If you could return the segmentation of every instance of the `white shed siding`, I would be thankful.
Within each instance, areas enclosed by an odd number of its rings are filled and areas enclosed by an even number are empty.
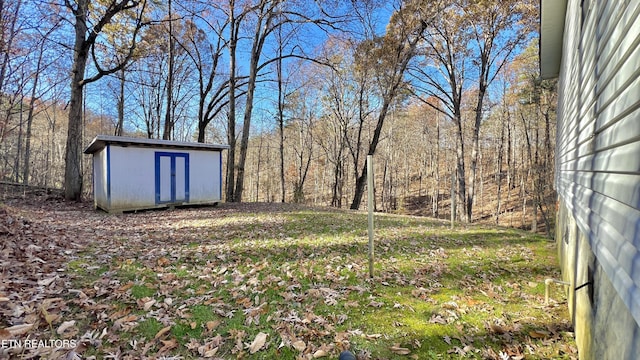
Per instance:
[[[152,148],[138,148],[124,147],[109,145],[110,151],[110,161],[109,165],[110,173],[110,192],[111,198],[110,209],[129,209],[140,207],[148,206],[150,199],[155,199],[155,150]]]
[[[94,199],[94,203],[96,207],[108,207],[107,178],[107,148],[104,148],[101,152],[96,153],[93,161]]]
[[[202,199],[202,201],[217,201],[222,198],[221,193],[221,152],[192,151],[190,161],[194,164],[199,164],[202,166],[190,166],[190,194],[193,198]]]
[[[568,1],[559,89],[556,181],[557,191],[573,214],[579,227],[589,240],[592,249],[616,290],[634,318],[640,325],[640,208],[640,20],[640,0],[610,1],[584,0]]]

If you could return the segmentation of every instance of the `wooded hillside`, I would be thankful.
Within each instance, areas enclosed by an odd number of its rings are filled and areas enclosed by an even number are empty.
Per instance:
[[[96,134],[118,135],[230,144],[231,148],[225,155],[226,201],[297,202],[346,208],[362,206],[367,154],[374,154],[377,210],[450,218],[453,187],[459,221],[481,221],[538,230],[550,227],[556,203],[552,186],[555,136],[555,83],[539,80],[537,38],[538,1],[453,0],[373,2],[245,0],[218,2],[191,0],[158,3],[142,0],[0,1],[2,37],[0,41],[0,180],[52,188],[64,188],[67,199],[91,196],[91,160],[79,153]]]

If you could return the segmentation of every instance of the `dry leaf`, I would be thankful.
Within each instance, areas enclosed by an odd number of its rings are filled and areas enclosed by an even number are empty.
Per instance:
[[[46,279],[39,280],[37,281],[38,285],[43,286],[48,286],[52,283],[57,279],[57,276],[56,276]]]
[[[58,314],[45,312],[43,311],[44,318],[45,320],[50,327],[52,323],[55,322],[61,318],[62,317]]]
[[[214,357],[218,351],[219,347],[216,347],[214,348],[204,352],[203,357],[208,358]]]
[[[118,330],[122,329],[123,325],[123,324],[135,321],[137,320],[137,316],[135,315],[129,315],[121,318],[117,320],[113,323],[112,328],[114,330]]]
[[[360,307],[360,304],[358,302],[354,301],[349,301],[345,303],[342,305],[346,308],[351,308],[349,307],[358,308]]]
[[[20,325],[15,325],[5,329],[4,330],[8,331],[11,335],[15,336],[18,335],[22,335],[26,333],[32,329],[34,325],[35,324],[22,324]]]
[[[315,352],[314,351],[313,358],[319,358],[328,356],[328,353],[324,350],[320,349]]]
[[[119,292],[125,292],[134,286],[134,284],[133,282],[129,282],[126,284],[121,286],[116,290]]]
[[[502,334],[507,332],[507,330],[501,326],[496,324],[491,323],[490,325],[490,329],[494,332],[498,334]]]
[[[163,345],[161,349],[157,352],[160,354],[164,353],[178,346],[177,340],[175,339],[171,339],[169,340],[161,340],[161,342]]]
[[[407,348],[400,347],[399,344],[397,344],[389,348],[394,354],[403,355],[407,355],[411,353],[411,351]]]
[[[453,301],[449,301],[451,302],[446,302],[441,306],[445,309],[453,310],[457,310],[459,307],[457,303]]]
[[[168,326],[158,331],[158,332],[154,337],[154,339],[158,339],[165,335],[166,333],[170,331],[171,327],[172,326]]]
[[[546,331],[541,331],[537,330],[535,331],[530,331],[529,333],[530,337],[538,339],[542,339],[547,338],[550,334],[550,333]]]
[[[300,340],[299,340],[294,342],[293,341],[292,345],[297,351],[302,352],[306,349],[306,344],[304,341]]]
[[[205,326],[208,331],[211,331],[218,327],[221,323],[219,320],[214,320],[216,321],[210,321],[206,322]]]
[[[266,341],[268,334],[261,332],[260,332],[253,341],[249,348],[251,354],[253,354],[260,350],[264,345]]]
[[[437,314],[433,314],[429,321],[430,323],[443,324],[447,324],[447,322],[441,315]]]
[[[61,335],[67,330],[75,325],[75,320],[70,320],[72,321],[66,321],[61,324],[56,331],[59,335]]]

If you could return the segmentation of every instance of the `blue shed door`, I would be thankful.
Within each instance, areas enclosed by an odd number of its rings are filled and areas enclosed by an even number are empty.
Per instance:
[[[156,204],[169,203],[181,203],[189,201],[189,153],[184,153],[155,152],[155,186]]]

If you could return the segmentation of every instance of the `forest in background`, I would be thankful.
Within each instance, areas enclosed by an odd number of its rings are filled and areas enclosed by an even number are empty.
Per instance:
[[[376,2],[247,0],[212,2],[194,0],[170,1],[93,0],[59,1],[0,0],[1,51],[0,76],[0,180],[49,188],[64,188],[67,199],[91,195],[91,159],[80,152],[96,134],[118,135],[229,144],[232,148],[225,155],[225,201],[293,202],[357,209],[364,202],[365,156],[373,153],[377,210],[449,218],[453,188],[458,220],[514,226],[540,231],[551,229],[555,208],[553,184],[556,84],[538,79],[538,1],[457,0]]]

